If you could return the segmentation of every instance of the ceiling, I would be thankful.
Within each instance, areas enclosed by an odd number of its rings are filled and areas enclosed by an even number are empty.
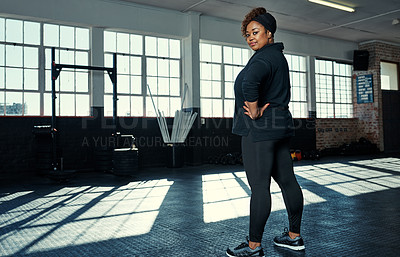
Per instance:
[[[241,21],[246,13],[253,8],[261,6],[265,7],[277,19],[278,29],[328,37],[355,42],[363,42],[373,40],[378,40],[400,44],[400,23],[396,25],[391,25],[394,19],[400,20],[400,0],[330,0],[356,9],[355,13],[351,13],[319,5],[303,0],[194,0],[122,0],[129,2],[186,12],[192,11],[201,13],[203,15],[218,17],[237,21]]]

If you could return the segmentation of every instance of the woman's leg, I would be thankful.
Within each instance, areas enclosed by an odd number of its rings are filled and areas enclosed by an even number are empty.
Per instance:
[[[302,214],[303,210],[303,194],[294,174],[293,168],[293,164],[290,156],[290,152],[289,148],[290,138],[286,138],[277,143],[276,148],[275,165],[273,171],[272,176],[276,182],[277,182],[281,189],[288,215],[289,221],[289,232],[296,234],[300,234],[300,230]]]
[[[250,217],[249,240],[253,242],[261,243],[262,235],[263,234],[265,225],[270,214],[271,208],[270,183],[274,157],[274,149],[275,141],[271,141],[253,142],[251,135],[242,138],[242,153],[244,166],[249,184],[251,189],[250,212]]]

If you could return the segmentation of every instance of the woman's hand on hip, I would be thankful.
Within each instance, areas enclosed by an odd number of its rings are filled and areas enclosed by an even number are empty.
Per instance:
[[[246,110],[245,111],[244,114],[248,115],[251,119],[255,120],[261,117],[266,108],[269,106],[269,103],[268,103],[261,107],[258,107],[258,101],[252,102],[245,101],[244,104],[246,105],[242,107]]]

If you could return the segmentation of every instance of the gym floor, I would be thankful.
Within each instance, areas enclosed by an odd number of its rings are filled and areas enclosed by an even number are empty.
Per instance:
[[[59,183],[42,177],[29,178],[24,181],[0,180],[0,256],[116,256],[224,256],[227,246],[235,246],[245,240],[248,230],[249,197],[250,193],[242,166],[203,165],[176,169],[156,168],[142,170],[133,177],[120,177],[105,173],[79,173],[67,182]],[[273,237],[280,234],[287,225],[287,216],[279,189],[275,183],[271,184],[272,202],[272,211],[266,226],[262,244],[267,256],[398,256],[400,251],[398,240],[400,232],[400,158],[395,156],[364,156],[360,157],[324,158],[318,161],[301,161],[295,163],[295,172],[304,194],[305,202],[302,229],[306,247],[305,251],[296,252],[275,247],[272,242]]]

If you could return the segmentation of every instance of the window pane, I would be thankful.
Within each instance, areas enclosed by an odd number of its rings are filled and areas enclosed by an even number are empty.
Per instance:
[[[44,114],[45,116],[49,116],[52,115],[52,100],[51,93],[45,93],[44,96]],[[59,99],[57,96],[56,101],[56,115],[59,115]]]
[[[166,59],[158,59],[158,76],[165,76],[165,77],[169,76],[169,61]]]
[[[104,34],[104,50],[108,52],[116,52],[116,33],[114,32],[105,31]],[[112,66],[107,66],[110,67]]]
[[[7,19],[6,22],[6,41],[9,42],[18,43],[22,43],[23,41],[23,34],[22,32],[23,22],[19,20]]]
[[[0,18],[0,41],[5,41],[5,20],[4,18]],[[0,114],[1,116],[1,112],[0,110]],[[1,99],[0,102],[1,104]]]
[[[131,75],[141,75],[142,73],[142,68],[141,57],[131,57],[130,70]]]
[[[181,99],[179,98],[173,97],[171,98],[170,99],[170,116],[172,117],[174,116],[176,111],[181,109]]]
[[[117,73],[122,74],[129,74],[129,56],[118,55],[117,60]]]
[[[75,59],[76,65],[80,65],[87,66],[88,64],[88,53],[86,52],[82,52],[79,51],[75,52]]]
[[[105,95],[104,98],[104,116],[113,116],[113,102],[112,95]]]
[[[26,47],[24,47],[24,67],[29,68],[38,68],[38,48]]]
[[[111,54],[105,54],[104,59],[105,67],[109,67],[109,68],[113,67],[113,55]]]
[[[169,95],[169,80],[170,79],[166,78],[159,77],[158,80],[158,95]]]
[[[59,95],[60,101],[60,115],[63,116],[74,116],[75,114],[75,99],[74,94],[61,94]]]
[[[221,52],[222,50],[221,46],[217,45],[213,45],[212,48],[212,62],[216,62],[221,63],[222,59],[221,55],[223,54]]]
[[[241,49],[239,48],[233,48],[233,63],[239,65],[242,63],[241,56],[242,58],[241,53]]]
[[[212,64],[212,80],[221,80],[221,65],[217,64]]]
[[[201,79],[207,80],[211,80],[211,64],[203,63],[201,63]]]
[[[150,37],[146,36],[145,39],[145,49],[146,47],[145,53],[146,55],[155,56],[157,55],[157,39],[154,37]]]
[[[242,49],[242,65],[246,65],[249,59],[249,50],[246,49]]]
[[[89,116],[90,114],[90,110],[89,95],[76,94],[76,115],[79,116]]]
[[[117,102],[117,115],[120,116],[130,116],[130,97],[128,96],[119,96],[118,99],[119,99]]]
[[[117,78],[117,92],[120,93],[130,93],[129,90],[130,86],[129,81],[130,83],[130,76],[128,75],[118,75]]]
[[[19,46],[7,45],[6,48],[6,64],[7,66],[22,67],[22,56],[23,47]]]
[[[109,76],[106,72],[104,75],[104,81],[105,89],[104,87],[105,93],[112,93],[113,91],[113,85]]]
[[[210,97],[212,96],[212,92],[211,81],[203,81],[203,79],[200,83],[200,96],[203,97]]]
[[[228,65],[225,65],[225,81],[234,81],[235,79],[233,77],[233,67]]]
[[[62,50],[60,52],[60,62],[63,64],[69,64],[74,65],[75,63],[75,56],[74,51],[70,51]]]
[[[30,44],[39,45],[40,43],[40,23],[24,21],[24,43],[26,44]]]
[[[24,93],[24,115],[40,115],[40,94],[38,93]]]
[[[295,55],[292,55],[292,64],[291,62],[292,66],[292,69],[296,71],[299,71],[299,65],[300,67],[299,62],[299,57]]]
[[[5,109],[4,98],[4,92],[0,91],[0,116],[3,116],[4,114]]]
[[[151,99],[150,97],[146,97],[146,116],[149,117],[156,117],[155,110],[154,111],[154,106],[155,105],[156,109],[157,107],[157,97],[153,97],[153,101]],[[154,102],[154,104],[153,106],[153,102]]]
[[[24,71],[24,89],[27,90],[38,90],[38,70],[34,70],[26,69]]]
[[[134,116],[140,117],[143,116],[143,97],[141,96],[132,96],[131,99],[131,115]]]
[[[217,81],[213,81],[212,84],[212,97],[216,97],[220,98],[221,96],[221,82]]]
[[[139,76],[132,76],[130,77],[131,81],[131,94],[141,94],[142,92],[142,78]]]
[[[200,60],[206,62],[210,62],[211,60],[211,45],[207,44],[200,44],[200,56],[201,54]]]
[[[88,92],[89,82],[89,74],[86,72],[76,72],[76,92]],[[79,103],[78,101],[77,103]],[[77,110],[78,112],[78,109]]]
[[[4,55],[4,45],[0,45],[0,66],[3,66],[5,64]]]
[[[201,99],[201,116],[204,117],[212,117],[212,100],[210,99]]]
[[[123,33],[117,33],[117,52],[122,53],[126,53],[128,54],[130,50],[129,34]]]
[[[150,93],[154,96],[158,94],[158,84],[157,77],[147,77],[147,85],[148,85],[150,89],[147,88],[147,86],[146,86],[146,90],[148,90],[148,95],[150,95]]]
[[[23,111],[22,98],[22,92],[6,92],[6,115],[22,115]]]
[[[233,57],[232,56],[232,47],[227,47],[225,46],[223,47],[224,51],[224,63],[231,64],[232,64]]]
[[[163,57],[169,57],[168,46],[168,39],[162,38],[158,38],[158,56]]]
[[[234,98],[234,84],[230,82],[225,82],[225,97],[228,98]]]
[[[166,117],[170,117],[171,116],[170,113],[169,98],[167,97],[159,97],[158,100],[158,108],[162,114]]]
[[[147,75],[150,76],[157,76],[157,59],[153,58],[147,58]]]
[[[60,45],[61,47],[70,48],[74,48],[75,35],[74,31],[74,27],[60,26]]]
[[[224,117],[228,118],[232,118],[234,113],[234,100],[225,100],[224,103]]]
[[[172,58],[180,58],[181,56],[180,52],[181,50],[180,46],[180,42],[179,40],[175,40],[171,39],[170,42],[170,48],[169,46],[170,56]]]
[[[223,110],[222,103],[222,99],[213,99],[213,117],[223,117]]]
[[[58,47],[59,45],[59,26],[57,25],[48,24],[44,24],[44,44],[45,46],[49,46]]]
[[[83,28],[75,28],[76,38],[75,37],[76,42],[75,43],[76,49],[89,50],[89,29]]]
[[[138,35],[131,35],[130,37],[131,39],[130,44],[130,48],[131,54],[136,54],[141,55],[143,52],[143,37]]]
[[[179,96],[180,94],[180,81],[179,79],[171,78],[170,81],[170,95],[173,96]]]
[[[171,60],[170,63],[170,76],[173,77],[180,77],[180,72],[179,63],[180,65],[179,61],[175,60]]]
[[[4,74],[4,68],[2,67],[0,67],[0,89],[3,89],[5,87]],[[0,98],[0,102],[1,104],[1,100]]]
[[[62,71],[64,72],[61,72],[59,77],[60,83],[60,90],[62,91],[73,92],[74,90],[75,79],[75,75],[74,72],[66,71]],[[63,111],[62,109],[61,111]]]
[[[14,68],[6,68],[6,89],[18,89],[22,90],[22,82],[23,74],[22,69]]]

